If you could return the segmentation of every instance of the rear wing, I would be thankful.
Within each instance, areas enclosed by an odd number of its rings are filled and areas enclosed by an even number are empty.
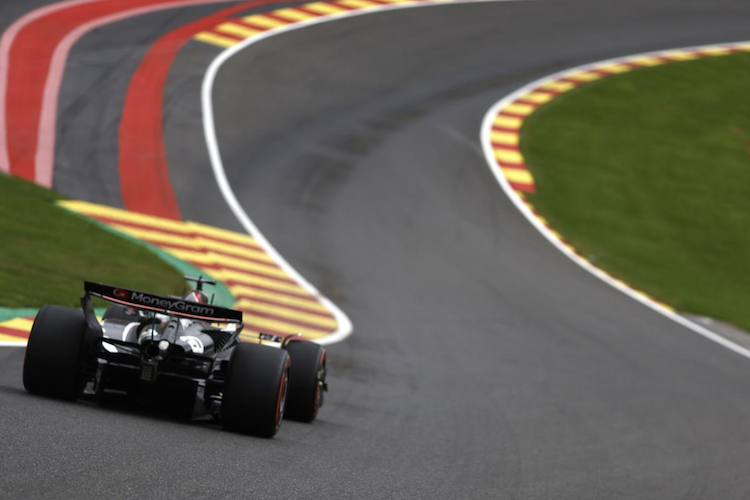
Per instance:
[[[202,304],[188,301],[178,298],[155,295],[124,288],[85,281],[84,286],[86,294],[104,299],[108,301],[142,310],[178,316],[196,320],[220,323],[233,323],[238,324],[242,322],[242,312],[209,304]]]

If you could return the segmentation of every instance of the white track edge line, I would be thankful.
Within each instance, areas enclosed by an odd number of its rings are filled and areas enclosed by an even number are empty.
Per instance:
[[[83,4],[95,2],[99,0],[70,0],[41,7],[26,13],[16,20],[4,31],[0,40],[0,172],[9,173],[10,167],[7,147],[6,108],[6,93],[8,78],[9,57],[11,48],[19,32],[29,24],[40,18],[58,11]]]
[[[492,2],[527,1],[525,0],[459,0],[447,2],[443,1],[424,2],[411,4],[380,6],[314,18],[262,32],[222,51],[211,63],[204,77],[201,93],[204,133],[213,172],[219,188],[228,206],[243,227],[264,249],[299,285],[318,299],[333,315],[339,325],[338,330],[315,342],[324,345],[340,342],[353,333],[353,326],[347,315],[303,277],[281,256],[263,235],[247,214],[237,199],[227,179],[216,136],[212,99],[213,85],[217,74],[222,65],[231,57],[243,49],[272,36],[306,27],[336,20],[380,12],[430,6]]]
[[[654,56],[672,51],[695,50],[704,50],[709,48],[728,47],[748,42],[735,42],[661,50],[614,58],[570,68],[536,80],[520,88],[494,104],[485,115],[481,126],[480,137],[485,158],[490,169],[506,195],[531,224],[552,244],[575,263],[601,280],[635,300],[679,324],[708,339],[750,360],[750,351],[718,334],[664,307],[655,301],[640,295],[633,289],[618,282],[600,269],[571,251],[557,238],[552,233],[523,202],[502,173],[495,159],[490,137],[493,121],[502,108],[545,83],[558,80],[569,74],[576,73],[604,65],[626,61],[635,57]]]
[[[35,184],[52,189],[54,170],[54,158],[56,135],[56,125],[59,101],[59,95],[70,51],[77,41],[88,33],[103,26],[127,19],[155,12],[197,6],[214,3],[222,3],[226,0],[167,0],[163,3],[157,3],[120,11],[96,18],[76,26],[63,37],[56,46],[50,59],[41,100],[34,165]]]
[[[22,347],[27,345],[27,341],[0,341],[0,347]]]
[[[96,28],[127,18],[153,12],[214,3],[222,3],[227,0],[186,0],[148,5],[116,12],[90,20],[73,28],[58,42],[50,58],[42,94],[36,145],[34,156],[34,182],[51,189],[53,173],[55,134],[55,124],[58,108],[58,97],[69,50],[83,35]],[[7,137],[7,115],[6,102],[8,85],[10,52],[19,32],[31,23],[59,11],[102,0],[69,0],[41,7],[26,13],[4,31],[0,40],[0,172],[10,173],[10,164]]]

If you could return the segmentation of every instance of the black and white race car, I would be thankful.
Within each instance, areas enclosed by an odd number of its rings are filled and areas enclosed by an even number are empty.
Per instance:
[[[239,335],[243,329],[242,312],[212,305],[203,290],[203,284],[216,284],[210,280],[185,276],[196,283],[196,289],[184,297],[160,296],[119,287],[85,282],[85,293],[81,300],[83,311],[54,305],[44,306],[36,316],[29,338],[23,370],[23,384],[30,393],[73,400],[83,397],[100,399],[117,393],[146,401],[169,401],[194,415],[198,413],[213,417],[229,430],[265,437],[275,436],[283,418],[309,422],[316,418],[326,387],[326,351],[321,345],[292,336],[284,338],[262,333],[257,334],[258,343],[240,341]],[[92,296],[114,303],[106,311],[101,322],[96,317],[92,303]]]

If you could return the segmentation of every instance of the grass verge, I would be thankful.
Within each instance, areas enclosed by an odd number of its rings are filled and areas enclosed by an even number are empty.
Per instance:
[[[0,175],[0,307],[17,308],[37,308],[48,303],[80,308],[79,298],[83,293],[83,280],[96,281],[164,294],[180,294],[186,285],[180,273],[145,247],[101,228],[94,223],[56,206],[56,200],[61,199],[60,195],[15,177]]]
[[[523,126],[520,147],[537,184],[537,194],[528,196],[530,201],[569,242],[603,269],[680,310],[722,319],[750,331],[750,131],[750,54],[735,54],[642,69],[593,82],[558,97],[531,115]]]

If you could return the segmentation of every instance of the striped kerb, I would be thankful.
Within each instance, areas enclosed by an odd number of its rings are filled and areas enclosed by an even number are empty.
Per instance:
[[[176,258],[192,265],[224,283],[237,301],[233,307],[243,312],[245,330],[250,338],[255,331],[285,336],[299,333],[309,339],[319,339],[336,331],[339,325],[329,310],[314,296],[296,282],[251,236],[193,222],[181,222],[79,201],[62,201],[61,205],[70,210],[89,217],[118,231],[154,246]],[[0,323],[0,342],[27,339],[32,323],[32,318],[18,318]]]
[[[520,130],[529,115],[561,94],[591,82],[613,75],[620,74],[637,69],[651,67],[671,62],[686,61],[706,57],[717,56],[750,51],[750,45],[744,43],[713,46],[688,50],[674,50],[644,55],[637,55],[590,66],[583,70],[577,69],[540,83],[521,96],[502,107],[494,118],[490,138],[497,167],[514,190],[518,193],[536,193],[536,188],[533,177],[527,166],[519,147]]]
[[[229,18],[208,30],[200,32],[194,36],[194,40],[223,48],[232,47],[243,41],[268,31],[276,31],[286,26],[315,19],[334,16],[361,10],[375,10],[394,5],[425,4],[446,3],[446,0],[342,0],[333,2],[314,2],[295,7],[280,9],[266,13],[253,15],[237,18]]]

